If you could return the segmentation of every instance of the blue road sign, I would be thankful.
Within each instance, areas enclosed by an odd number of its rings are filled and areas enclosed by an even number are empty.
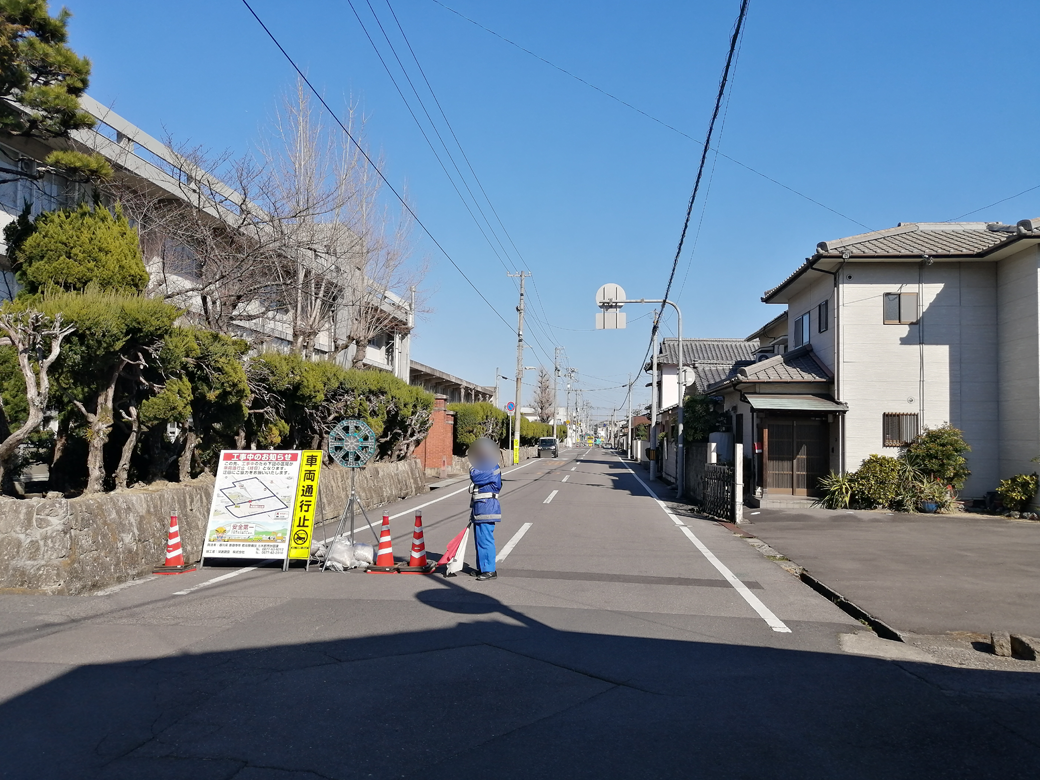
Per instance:
[[[506,410],[510,412],[514,411],[516,407],[514,402],[511,401],[506,404]]]

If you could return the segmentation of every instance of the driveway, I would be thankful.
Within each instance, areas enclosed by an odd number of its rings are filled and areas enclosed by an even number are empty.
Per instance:
[[[801,566],[832,589],[897,630],[925,634],[940,634],[953,631],[988,633],[1000,630],[1040,637],[1040,523],[977,515],[907,515],[871,511],[785,510],[762,510],[747,511],[746,517],[752,524],[743,528]]]

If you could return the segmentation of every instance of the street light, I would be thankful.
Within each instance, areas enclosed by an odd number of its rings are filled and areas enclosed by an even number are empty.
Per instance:
[[[684,492],[685,472],[684,443],[684,407],[685,383],[683,359],[682,314],[678,306],[672,300],[658,299],[626,299],[624,290],[617,284],[609,283],[602,286],[597,292],[597,304],[602,311],[596,315],[596,329],[624,329],[626,325],[626,315],[619,310],[626,304],[668,304],[676,310],[678,321],[678,372],[677,447],[676,486],[678,497],[682,498]],[[656,420],[652,420],[652,424],[656,425]],[[656,375],[652,380],[656,382]]]

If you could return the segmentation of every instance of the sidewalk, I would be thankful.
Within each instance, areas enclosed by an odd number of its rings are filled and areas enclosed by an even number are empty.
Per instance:
[[[747,509],[743,529],[771,546],[836,592],[901,633],[934,634],[963,631],[985,634],[999,630],[1040,637],[1040,523],[977,515],[906,515],[872,512]]]

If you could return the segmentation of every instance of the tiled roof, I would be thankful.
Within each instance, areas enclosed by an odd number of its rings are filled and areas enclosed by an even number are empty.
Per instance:
[[[695,388],[698,393],[705,394],[710,388],[720,384],[736,376],[740,369],[751,364],[751,361],[742,361],[735,364],[713,363],[699,363],[694,367],[695,381]]]
[[[737,362],[754,360],[754,354],[758,347],[757,340],[749,341],[737,338],[709,339],[687,339],[683,338],[683,365],[695,365],[703,362],[732,364]],[[665,364],[678,364],[678,340],[674,338],[664,338],[658,356],[658,362]]]
[[[901,223],[895,227],[818,243],[816,255],[808,259],[780,284],[764,293],[763,300],[767,301],[823,258],[841,258],[847,253],[850,258],[862,257],[896,258],[903,257],[917,258],[927,255],[931,257],[960,257],[983,256],[1001,245],[1026,237],[1040,237],[1040,218],[1022,220],[1014,225],[979,222]]]
[[[960,223],[902,223],[896,227],[819,243],[816,250],[822,255],[842,254],[848,252],[853,255],[870,256],[970,255],[982,252],[1013,237],[1015,233],[999,230],[1002,226],[980,222]]]
[[[815,356],[810,344],[788,352],[750,365],[738,367],[731,380],[738,383],[743,382],[769,383],[776,382],[829,382],[833,379],[831,373]],[[721,380],[716,386],[723,384],[726,380]]]

